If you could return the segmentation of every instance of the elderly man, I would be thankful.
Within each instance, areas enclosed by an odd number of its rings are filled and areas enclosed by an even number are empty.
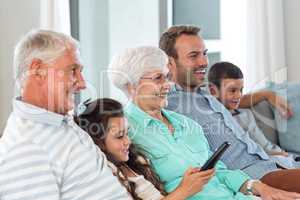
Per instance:
[[[211,149],[216,149],[223,141],[228,141],[232,144],[221,160],[231,169],[241,169],[253,178],[260,179],[273,186],[281,189],[300,192],[300,170],[279,170],[277,164],[271,160],[267,154],[262,150],[236,122],[233,118],[231,114],[218,100],[211,96],[199,87],[203,85],[208,62],[206,49],[203,40],[198,34],[200,30],[197,26],[174,26],[170,28],[161,36],[160,43],[160,48],[164,50],[169,57],[169,67],[172,80],[176,83],[169,95],[168,101],[169,101],[168,109],[181,113],[197,121],[202,127],[210,145]],[[244,105],[249,105],[252,100],[254,104],[265,99],[278,108],[283,114],[287,109],[286,115],[290,115],[290,110],[285,101],[280,98],[275,101],[276,97],[273,93],[267,91],[263,91],[255,94],[246,96],[243,100]]]
[[[98,199],[131,199],[107,166],[106,159],[104,155],[93,143],[90,137],[74,123],[72,117],[66,114],[73,108],[73,94],[85,88],[85,83],[81,73],[82,67],[79,58],[77,42],[69,36],[51,31],[36,30],[27,34],[18,44],[15,50],[14,61],[16,80],[21,89],[19,97],[13,100],[13,111],[8,120],[3,136],[0,141],[0,200],[25,199],[53,200],[66,199],[93,200]]]

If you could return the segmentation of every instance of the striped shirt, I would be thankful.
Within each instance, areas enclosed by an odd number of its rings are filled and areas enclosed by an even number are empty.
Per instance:
[[[31,200],[35,199],[42,200],[94,200],[130,199],[126,190],[112,174],[111,170],[107,165],[107,161],[104,155],[93,143],[91,138],[75,124],[71,116],[63,116],[25,103],[19,100],[14,100],[13,105],[13,111],[8,119],[7,124],[0,142],[0,200]]]

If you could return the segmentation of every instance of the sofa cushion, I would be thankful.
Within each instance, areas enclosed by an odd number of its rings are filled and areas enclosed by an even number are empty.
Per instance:
[[[267,101],[262,101],[251,108],[251,110],[255,118],[256,122],[258,126],[262,131],[265,135],[267,139],[276,144],[278,144],[278,133],[276,129],[276,124],[275,122],[273,110],[270,105]]]
[[[291,106],[294,112],[294,113],[293,117],[288,120],[287,120],[281,116],[277,110],[274,110],[275,121],[279,135],[279,143],[282,148],[288,151],[299,153],[300,153],[300,84],[296,83],[284,83],[282,84],[271,84],[270,88],[278,94],[286,98]]]

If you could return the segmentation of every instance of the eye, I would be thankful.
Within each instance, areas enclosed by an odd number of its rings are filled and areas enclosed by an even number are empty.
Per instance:
[[[206,56],[208,52],[208,49],[205,49],[203,53],[204,56]]]
[[[230,89],[229,91],[232,93],[236,92],[236,89]]]
[[[124,136],[122,135],[115,137],[118,139],[123,139]]]
[[[196,58],[197,56],[197,54],[194,54],[190,55],[190,58]]]
[[[76,73],[76,69],[78,68],[72,68],[71,71],[72,75],[75,75]]]
[[[154,76],[154,80],[161,80],[162,79],[162,75],[160,74],[159,76],[158,74],[155,78]]]

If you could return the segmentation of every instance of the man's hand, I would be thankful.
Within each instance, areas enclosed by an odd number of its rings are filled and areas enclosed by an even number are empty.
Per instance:
[[[277,189],[269,186],[259,181],[253,184],[253,191],[255,195],[260,196],[262,200],[295,200],[300,199],[300,194],[298,193],[293,192],[289,192]]]
[[[267,91],[266,92],[266,98],[270,104],[276,108],[281,115],[287,119],[290,119],[288,118],[292,117],[293,113],[292,109],[288,103],[287,100],[278,95],[277,96],[275,92]]]
[[[288,152],[284,151],[279,151],[281,152],[277,151],[274,151],[270,152],[270,155],[277,156],[281,156],[288,157],[289,156]]]

